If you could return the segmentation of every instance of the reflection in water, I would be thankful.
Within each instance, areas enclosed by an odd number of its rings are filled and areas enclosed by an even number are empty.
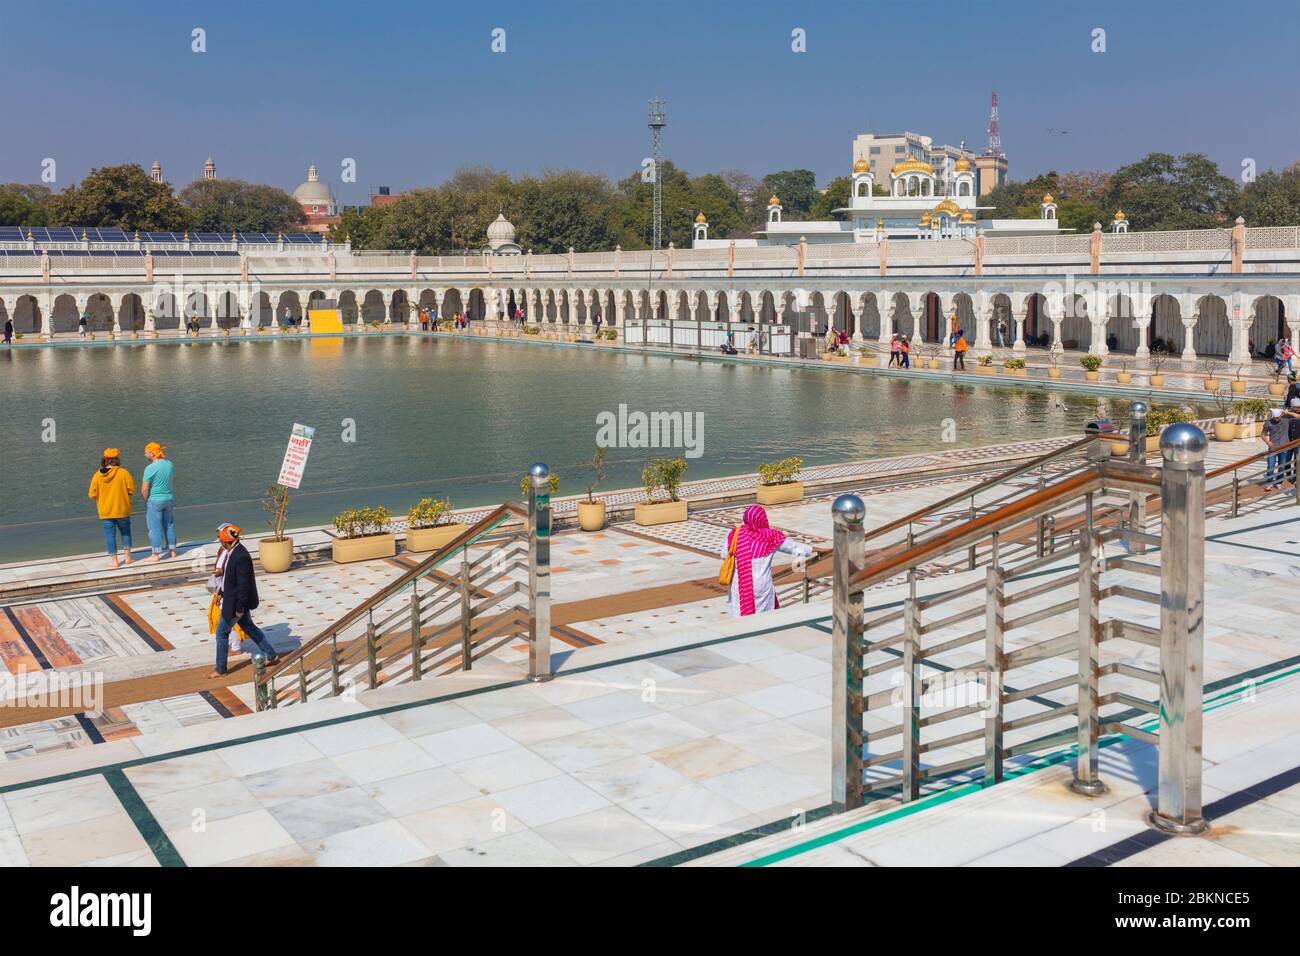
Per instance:
[[[448,496],[458,506],[493,503],[518,494],[518,478],[532,461],[545,460],[562,476],[561,494],[582,492],[586,481],[578,466],[593,453],[597,415],[626,403],[631,411],[704,413],[703,457],[691,460],[688,480],[744,472],[760,462],[798,453],[810,464],[885,456],[942,447],[944,420],[953,419],[958,447],[1077,432],[1096,414],[1123,420],[1127,403],[1060,393],[1010,388],[961,386],[812,369],[779,368],[442,338],[378,336],[372,338],[135,345],[4,352],[0,444],[9,467],[0,502],[0,560],[93,551],[100,534],[86,489],[103,447],[116,444],[138,482],[146,441],[161,440],[176,464],[177,530],[184,539],[208,538],[220,520],[234,520],[253,532],[263,527],[260,497],[276,476],[294,422],[318,428],[302,491],[291,500],[291,526],[323,524],[342,508],[381,504],[401,513],[422,496]],[[637,485],[644,460],[674,453],[672,449],[613,448],[606,488]],[[136,543],[147,541],[142,514],[136,513]],[[53,420],[56,441],[42,441],[43,423]],[[355,442],[346,441],[345,418],[355,422]]]

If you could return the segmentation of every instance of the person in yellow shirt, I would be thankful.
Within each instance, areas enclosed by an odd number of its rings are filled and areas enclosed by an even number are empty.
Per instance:
[[[96,502],[98,514],[103,528],[106,550],[110,558],[112,568],[119,568],[117,538],[120,533],[122,547],[125,552],[124,563],[129,566],[132,562],[131,551],[132,546],[130,517],[131,513],[131,497],[136,491],[132,476],[121,465],[119,448],[104,448],[99,469],[92,476],[87,496]]]

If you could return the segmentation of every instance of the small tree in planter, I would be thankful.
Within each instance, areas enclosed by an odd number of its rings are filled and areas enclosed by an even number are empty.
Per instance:
[[[679,500],[678,493],[683,478],[688,468],[688,463],[682,458],[653,460],[643,468],[642,481],[647,497],[647,502],[636,505],[635,514],[636,523],[642,526],[683,521],[687,519],[688,511],[686,503]],[[669,499],[665,502],[656,502],[656,492],[659,488],[664,491]]]
[[[759,464],[758,471],[761,482],[756,492],[756,499],[759,504],[772,505],[801,500],[803,496],[803,484],[798,475],[804,459],[796,456],[791,456],[772,463]]]
[[[268,487],[266,495],[262,502],[272,534],[259,540],[258,546],[260,562],[264,571],[271,573],[279,573],[288,569],[292,562],[293,539],[284,535],[290,491],[285,485],[273,484]]]
[[[1224,368],[1224,363],[1216,359],[1205,359],[1200,364],[1200,369],[1205,375],[1204,386],[1205,390],[1213,393],[1218,391],[1220,386],[1220,380],[1218,377]]]
[[[994,363],[992,355],[984,355],[977,359],[976,370],[985,374],[994,374]]]
[[[1152,370],[1148,380],[1153,387],[1161,387],[1164,383],[1163,369],[1169,358],[1169,353],[1163,344],[1157,344],[1151,348],[1149,356],[1149,363]]]
[[[1260,431],[1257,427],[1269,413],[1270,403],[1264,398],[1249,398],[1235,401],[1232,406],[1232,411],[1236,417],[1238,425],[1237,437],[1242,438],[1257,437]]]
[[[594,497],[594,490],[606,478],[606,461],[608,452],[607,448],[598,446],[587,464],[592,478],[586,488],[587,501],[577,503],[577,511],[580,528],[585,531],[597,531],[604,527],[606,507],[604,500],[597,501]]]
[[[1272,380],[1268,386],[1269,395],[1274,398],[1284,398],[1286,393],[1287,387],[1285,368],[1274,367],[1270,372]]]
[[[1085,372],[1085,377],[1087,381],[1098,381],[1100,377],[1100,370],[1103,364],[1103,357],[1090,353],[1083,356],[1079,359],[1079,363]]]
[[[1126,356],[1122,356],[1119,362],[1120,369],[1116,374],[1116,380],[1118,384],[1130,384],[1132,379],[1132,373],[1129,369],[1131,359]]]
[[[1216,389],[1211,395],[1217,412],[1216,419],[1214,423],[1214,436],[1217,441],[1233,441],[1237,436],[1237,423],[1232,420],[1232,402],[1228,393],[1220,389]]]
[[[1048,376],[1052,379],[1059,379],[1062,373],[1060,368],[1061,352],[1055,349],[1050,349],[1047,354],[1048,364]]]
[[[336,536],[333,545],[333,561],[340,563],[394,556],[396,552],[396,537],[391,528],[391,512],[385,507],[378,506],[371,508],[351,509],[340,513],[334,520]]]
[[[1242,377],[1246,367],[1242,364],[1235,367],[1233,382],[1231,382],[1231,390],[1233,394],[1244,394],[1247,388],[1247,384]]]
[[[1007,358],[1003,364],[1006,372],[1017,377],[1026,377],[1026,363],[1024,359],[1018,358]]]
[[[423,498],[408,510],[407,519],[406,550],[416,552],[433,551],[441,548],[464,530],[465,524],[452,521],[452,503],[446,499]]]

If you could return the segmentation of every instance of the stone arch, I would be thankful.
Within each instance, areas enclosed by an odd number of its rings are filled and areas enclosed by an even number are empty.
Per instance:
[[[996,347],[1010,347],[1014,345],[1015,333],[1015,326],[1010,293],[997,293],[992,296],[990,303],[989,334],[989,341]],[[1004,327],[1001,340],[999,338],[999,323]]]
[[[385,315],[385,305],[383,291],[372,289],[367,291],[357,299],[358,311],[358,325],[364,325],[383,322]]]
[[[863,338],[874,340],[879,338],[882,324],[879,304],[876,294],[868,293],[860,298],[859,312],[856,317],[856,328]]]
[[[1159,344],[1168,354],[1177,355],[1183,351],[1184,331],[1181,314],[1177,298],[1168,294],[1159,294],[1152,299],[1150,331],[1148,337],[1148,348],[1156,348]]]
[[[241,314],[237,294],[232,290],[223,290],[216,293],[213,305],[213,317],[215,327],[219,329],[231,329],[236,328],[240,325]]]
[[[1052,333],[1052,325],[1047,307],[1046,297],[1041,293],[1034,292],[1024,298],[1024,318],[1023,335],[1026,346],[1043,347],[1050,345]]]
[[[1119,293],[1107,300],[1107,316],[1105,332],[1105,339],[1109,352],[1135,353],[1139,343],[1139,334],[1136,326],[1132,299],[1127,294]]]
[[[464,312],[464,307],[460,290],[455,288],[448,288],[444,294],[439,313],[440,320],[450,321],[457,312]]]
[[[56,297],[53,304],[50,326],[53,333],[77,332],[80,315],[74,295],[64,293]]]
[[[176,297],[173,293],[166,291],[158,292],[157,297],[151,305],[154,316],[154,324],[155,330],[160,332],[180,329],[180,311]]]
[[[116,330],[116,318],[111,301],[108,295],[104,293],[94,293],[87,298],[86,311],[89,319],[88,330],[92,332],[101,332]]]
[[[301,301],[297,292],[291,290],[281,292],[275,304],[274,313],[274,325],[283,326],[295,323],[301,324],[303,313]]]
[[[464,311],[465,321],[481,321],[487,316],[487,303],[485,294],[483,289],[479,287],[470,288],[469,296]]]
[[[944,313],[942,298],[936,293],[927,291],[922,300],[922,320],[925,331],[923,337],[926,342],[946,342],[948,337],[948,320]]]
[[[403,289],[398,289],[393,292],[388,310],[388,316],[390,321],[404,325],[408,323],[411,310],[411,305],[407,292]]]
[[[971,296],[966,293],[957,293],[953,297],[949,312],[955,311],[957,316],[957,327],[963,334],[969,345],[973,347],[976,331],[974,305]]]
[[[1257,297],[1251,304],[1252,320],[1249,333],[1249,341],[1253,344],[1252,355],[1263,355],[1270,345],[1274,345],[1280,340],[1289,337],[1290,331],[1283,303],[1278,297],[1267,294]]]
[[[21,333],[25,335],[38,335],[44,333],[43,318],[39,303],[34,295],[27,294],[20,294],[11,298],[7,298],[5,304],[8,318],[13,321],[15,333]]]
[[[910,299],[906,293],[899,292],[893,294],[890,306],[892,314],[892,327],[896,333],[907,335],[911,338],[916,338],[916,319],[913,315]]]
[[[1073,350],[1088,350],[1092,348],[1091,339],[1092,335],[1087,296],[1079,293],[1071,293],[1062,300],[1063,318],[1061,329],[1062,348]]]
[[[851,339],[855,336],[857,329],[857,316],[855,316],[851,297],[848,292],[841,291],[833,293],[831,311],[833,326],[838,330],[844,331]]]
[[[1232,331],[1228,318],[1226,301],[1217,295],[1207,294],[1197,300],[1195,310],[1196,320],[1193,331],[1193,350],[1200,356],[1228,357],[1232,350]]]

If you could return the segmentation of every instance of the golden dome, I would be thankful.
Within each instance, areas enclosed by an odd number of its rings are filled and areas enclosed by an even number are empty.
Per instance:
[[[930,213],[925,213],[921,218],[921,225],[928,226],[931,222],[932,217]]]
[[[1053,204],[1054,200],[1053,196],[1049,193],[1043,195],[1042,203],[1045,205],[1048,204]]]
[[[862,173],[870,172],[870,163],[864,158],[860,157],[853,163],[853,171],[855,174]]]
[[[83,228],[83,232],[81,238],[82,241],[88,241],[88,235],[86,229]]]
[[[933,217],[941,214],[945,214],[951,217],[958,216],[962,211],[961,207],[954,202],[951,198],[944,198],[931,212],[929,216]]]
[[[707,221],[705,216],[702,211],[697,214],[694,221],[698,224],[705,224]]]
[[[970,170],[970,162],[964,155],[956,161],[954,169],[958,172],[966,172]]]
[[[933,175],[933,167],[929,164],[916,158],[911,158],[895,164],[891,170],[891,175],[896,176],[911,172],[918,172],[927,175]]]
[[[1122,210],[1118,210],[1114,217],[1116,221],[1125,221],[1126,217]]]
[[[960,217],[960,221],[965,223],[974,222],[974,217],[971,211],[967,210],[962,212]]]
[[[774,193],[770,198],[768,202],[768,206],[776,206],[781,205],[778,198]]]

